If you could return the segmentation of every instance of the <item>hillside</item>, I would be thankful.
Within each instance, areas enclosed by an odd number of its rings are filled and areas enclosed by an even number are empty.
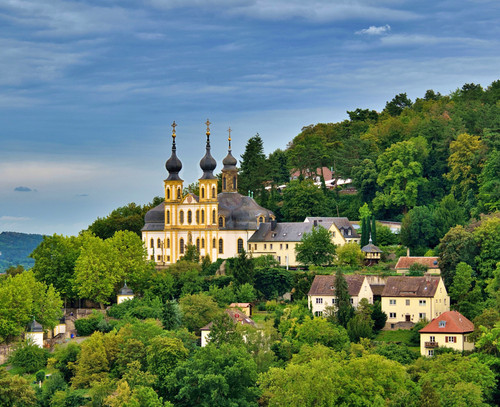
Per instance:
[[[30,268],[34,265],[34,260],[28,257],[31,252],[39,245],[43,238],[43,236],[38,234],[29,234],[13,232],[2,232],[0,235],[0,272],[3,272],[11,266],[22,265],[25,269]]]

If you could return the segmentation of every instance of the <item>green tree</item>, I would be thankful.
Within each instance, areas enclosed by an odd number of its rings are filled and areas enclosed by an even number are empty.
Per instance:
[[[287,183],[290,179],[290,173],[288,168],[287,157],[286,153],[280,149],[276,149],[275,151],[269,154],[267,161],[268,163],[269,173],[272,179],[275,184],[280,185]]]
[[[450,170],[445,176],[452,184],[451,191],[459,201],[463,203],[467,196],[469,190],[473,191],[474,195],[477,191],[477,185],[478,177],[481,171],[484,158],[484,146],[479,136],[470,135],[466,133],[462,133],[450,145],[450,155],[448,159],[448,165]]]
[[[472,276],[473,272],[472,267],[465,263],[461,261],[457,266],[454,278],[453,279],[453,283],[449,289],[449,293],[451,300],[458,303],[465,300],[469,292],[472,288],[473,277]]]
[[[267,179],[267,168],[266,157],[264,153],[263,141],[259,134],[257,134],[249,139],[246,145],[245,151],[241,158],[242,158],[238,186],[239,192],[243,195],[247,195],[249,191],[254,192],[260,191],[261,186]]]
[[[296,245],[295,249],[297,261],[303,264],[308,265],[312,264],[318,266],[330,264],[334,257],[336,248],[332,241],[331,233],[326,229],[321,226],[313,227],[310,233],[304,233],[300,243]]]
[[[341,270],[339,268],[336,273],[335,284],[335,294],[336,298],[337,314],[336,314],[338,323],[344,327],[347,327],[347,323],[352,317],[354,313],[353,305],[352,307],[351,302],[351,298],[349,294],[348,285],[346,280]]]
[[[425,248],[434,247],[437,243],[436,230],[434,222],[434,216],[432,210],[425,206],[412,208],[404,217],[402,223],[400,236],[402,244],[417,251],[425,252]]]
[[[361,250],[361,247],[357,243],[353,242],[351,243],[347,243],[342,246],[337,247],[336,250],[337,258],[336,262],[340,265],[356,266],[360,266],[364,258],[364,254]]]
[[[25,373],[33,373],[45,367],[50,353],[45,349],[30,341],[25,341],[19,343],[9,358],[9,362],[14,366],[20,368]]]
[[[495,211],[500,211],[500,180],[498,176],[500,173],[500,151],[495,149],[489,155],[479,176],[479,187],[478,200],[479,210],[488,213]]]
[[[424,380],[421,385],[421,390],[420,402],[419,407],[441,407],[441,403],[439,395],[434,388],[429,380]]]
[[[375,197],[378,185],[377,182],[378,173],[375,162],[367,158],[362,161],[359,166],[353,167],[352,174],[353,185],[355,186],[362,202],[372,202]]]
[[[298,325],[295,329],[296,333],[295,339],[301,343],[311,345],[320,344],[338,351],[345,350],[349,344],[349,338],[347,332],[343,327],[329,323],[326,319],[316,317],[312,319],[306,318],[303,323]]]
[[[255,289],[263,295],[265,299],[271,300],[281,296],[291,290],[293,277],[291,272],[278,267],[277,268],[269,267],[257,267],[255,273]]]
[[[486,217],[481,221],[479,226],[474,230],[473,234],[478,246],[478,253],[475,258],[477,267],[476,268],[481,279],[490,279],[494,277],[493,273],[500,259],[500,213],[496,212],[490,217]]]
[[[294,180],[289,183],[283,194],[283,205],[281,211],[285,221],[290,222],[300,222],[309,216],[326,216],[330,213],[327,204],[327,200],[323,192],[316,186],[314,184],[312,180]]]
[[[387,102],[384,110],[392,116],[398,116],[402,113],[405,108],[411,108],[412,104],[411,100],[408,98],[406,93],[400,93],[393,98],[390,102]]]
[[[74,368],[75,375],[72,379],[72,388],[88,388],[92,382],[100,381],[107,377],[108,373],[110,370],[110,364],[104,339],[104,334],[100,332],[96,332],[81,344],[81,350]]]
[[[373,202],[374,208],[378,210],[383,209],[396,209],[401,210],[404,214],[410,208],[416,205],[419,187],[424,184],[423,171],[422,163],[427,155],[427,147],[425,139],[421,138],[417,138],[411,140],[403,141],[393,144],[382,153],[377,160],[377,166],[379,170],[377,184],[383,189],[375,195]]]
[[[182,260],[190,262],[199,263],[200,261],[200,255],[196,246],[192,244],[188,244],[186,247],[186,251],[184,256],[182,256]]]
[[[434,223],[436,230],[436,235],[439,240],[453,227],[460,225],[464,225],[467,220],[467,215],[463,206],[456,200],[451,193],[443,198],[434,212]]]
[[[0,405],[6,407],[33,407],[37,405],[35,391],[28,381],[24,378],[18,375],[11,375],[2,367],[0,370]]]
[[[243,343],[243,339],[242,335],[238,329],[237,331],[237,325],[227,313],[223,313],[215,317],[212,326],[210,330],[209,339],[210,344],[214,346],[219,347],[224,344],[238,345]]]
[[[371,239],[373,244],[376,245],[377,245],[377,232],[376,221],[374,216],[372,216],[371,221]]]
[[[247,255],[246,251],[243,248],[235,260],[231,269],[234,279],[240,286],[247,283],[252,284],[254,280],[254,266],[252,258]]]
[[[179,302],[180,307],[182,314],[183,323],[186,328],[191,331],[199,334],[201,328],[213,320],[221,311],[215,301],[208,295],[204,293],[194,294],[183,296]]]
[[[256,385],[257,375],[257,369],[254,361],[243,348],[224,344],[218,348],[210,344],[198,350],[193,356],[182,363],[172,372],[167,381],[171,394],[176,401],[176,405],[183,406],[191,406],[195,405],[228,407],[233,406],[257,406],[257,399],[259,395],[259,391]]]
[[[382,329],[387,321],[387,314],[384,312],[382,310],[380,301],[376,301],[373,305],[373,307],[371,317],[374,322],[374,327],[373,327],[375,331],[378,331]]]

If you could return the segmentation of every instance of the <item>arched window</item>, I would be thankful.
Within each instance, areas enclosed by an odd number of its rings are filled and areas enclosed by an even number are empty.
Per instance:
[[[157,240],[157,248],[161,248],[161,241],[159,237]]]
[[[237,189],[237,178],[235,175],[233,178],[233,188],[236,189]]]
[[[200,222],[200,211],[198,210],[196,210],[196,223],[199,224]]]
[[[181,191],[180,186],[177,190],[177,199],[181,199]]]
[[[196,240],[196,246],[199,253],[200,250],[200,240],[198,237]]]
[[[190,209],[187,213],[187,220],[188,224],[191,224],[192,222],[192,212]]]
[[[212,199],[215,199],[216,197],[216,190],[214,186],[212,188]]]
[[[205,222],[205,212],[202,208],[201,215],[201,224],[204,224]]]
[[[166,223],[169,224],[170,224],[170,212],[168,209],[166,212]]]
[[[188,244],[192,244],[192,235],[190,231],[188,234]]]
[[[219,216],[219,227],[224,227],[224,220],[223,216]]]
[[[226,176],[224,176],[223,179],[223,190],[226,190]]]
[[[216,220],[216,210],[214,209],[212,213],[212,224],[216,224],[217,223]]]
[[[205,248],[205,242],[204,238],[202,238],[201,243],[201,248]]]
[[[170,240],[171,239],[167,238],[167,244],[166,246],[169,250],[170,246]]]
[[[167,191],[167,198],[169,201],[170,197],[170,188],[168,188]]]
[[[264,221],[264,217],[260,216],[258,219],[258,223],[263,223]]]
[[[239,238],[237,241],[238,253],[242,253],[243,249],[243,239]]]
[[[212,245],[212,246],[215,250],[216,246],[216,240],[217,239],[213,238]]]
[[[219,249],[218,247],[219,254],[222,254],[223,252],[223,239],[221,239],[223,238],[219,239]]]
[[[152,237],[150,240],[150,247],[153,248],[154,248],[154,240]]]
[[[205,196],[205,191],[204,187],[202,187],[201,192],[201,197],[204,198]]]
[[[179,242],[179,250],[180,254],[184,254],[184,240],[182,237]]]
[[[184,212],[181,210],[179,213],[179,220],[180,224],[183,224],[184,222]]]

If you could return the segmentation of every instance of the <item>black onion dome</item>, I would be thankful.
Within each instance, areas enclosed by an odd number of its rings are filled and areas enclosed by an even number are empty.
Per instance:
[[[182,168],[182,164],[178,157],[176,155],[176,151],[175,140],[174,138],[172,149],[172,153],[171,157],[167,160],[165,166],[167,170],[169,173],[167,180],[180,180],[179,173]]]
[[[125,282],[123,287],[119,290],[118,294],[121,295],[132,295],[135,293],[127,286],[126,282]]]
[[[200,162],[200,166],[204,173],[201,179],[213,179],[217,178],[213,175],[213,170],[215,169],[217,165],[215,160],[211,155],[210,150],[210,146],[209,133],[207,132],[206,154],[205,155],[201,160]]]
[[[236,158],[233,157],[231,153],[231,150],[229,150],[227,155],[223,160],[224,169],[227,170],[231,170],[236,169],[237,162]]]
[[[28,332],[43,332],[43,328],[41,324],[39,323],[33,318],[32,322],[30,323],[28,328]]]

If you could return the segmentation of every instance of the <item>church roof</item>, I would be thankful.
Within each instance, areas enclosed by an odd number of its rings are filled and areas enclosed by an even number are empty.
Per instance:
[[[249,242],[295,242],[300,241],[305,233],[311,233],[314,226],[314,223],[296,222],[289,222],[287,223],[276,223],[274,229],[272,228],[273,224],[269,223],[260,224],[259,229],[250,237]]]
[[[223,192],[218,195],[219,208],[218,209],[219,216],[223,216],[225,220],[225,227],[220,228],[223,230],[258,230],[258,217],[263,216],[266,222],[270,222],[272,216],[274,216],[273,212],[258,205],[253,198],[236,193]]]
[[[145,216],[145,224],[141,231],[160,231],[164,230],[165,212],[164,205],[165,207],[165,202],[162,203],[148,211]]]

